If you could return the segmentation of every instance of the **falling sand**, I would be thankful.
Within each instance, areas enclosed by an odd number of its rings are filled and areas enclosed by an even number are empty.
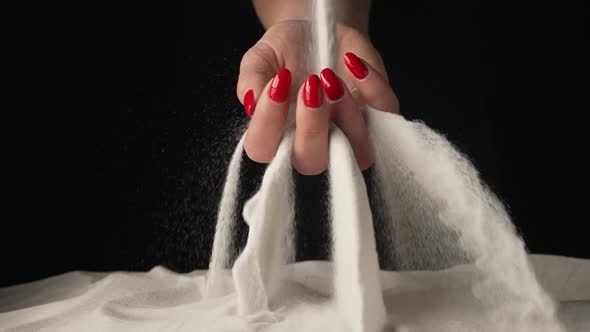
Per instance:
[[[400,116],[367,108],[367,120],[376,157],[375,165],[377,189],[382,197],[386,226],[391,242],[390,256],[400,267],[430,270],[450,268],[459,264],[471,264],[475,277],[465,286],[482,307],[481,320],[473,322],[472,331],[558,331],[562,329],[555,317],[556,305],[539,284],[531,267],[523,241],[518,235],[502,204],[481,181],[476,170],[468,160],[441,135],[421,123],[409,121]],[[334,269],[333,303],[343,321],[354,331],[380,331],[388,322],[380,280],[373,225],[366,187],[347,140],[338,128],[331,127],[329,165],[332,242],[332,254]],[[236,290],[238,315],[256,315],[263,312],[274,319],[281,320],[276,311],[288,300],[283,294],[279,271],[284,265],[292,262],[293,248],[294,199],[290,157],[294,127],[292,123],[285,133],[277,154],[267,170],[260,189],[246,204],[243,214],[249,228],[248,243],[232,267]],[[221,295],[217,274],[230,266],[228,253],[233,249],[230,235],[235,219],[236,189],[242,150],[241,142],[236,149],[229,169],[219,215],[210,268],[209,291],[211,297]],[[314,2],[313,46],[314,68],[335,67],[335,43],[336,1],[318,0]],[[461,330],[454,326],[449,331]]]

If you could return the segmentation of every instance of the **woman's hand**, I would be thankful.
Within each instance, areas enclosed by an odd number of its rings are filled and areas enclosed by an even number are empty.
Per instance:
[[[252,117],[244,144],[248,157],[256,162],[267,163],[273,159],[279,145],[286,122],[290,102],[296,102],[296,129],[293,151],[293,165],[303,175],[316,175],[328,168],[328,133],[329,121],[333,121],[344,133],[350,142],[361,170],[371,167],[373,160],[366,124],[361,108],[366,104],[380,110],[395,113],[399,112],[398,100],[387,82],[385,68],[379,54],[363,33],[344,25],[339,25],[337,29],[338,61],[336,70],[338,74],[326,68],[317,76],[307,72],[309,66],[306,60],[309,51],[306,46],[309,34],[309,22],[302,20],[287,20],[271,26],[259,42],[243,56],[237,88],[238,97],[244,105],[247,114]]]

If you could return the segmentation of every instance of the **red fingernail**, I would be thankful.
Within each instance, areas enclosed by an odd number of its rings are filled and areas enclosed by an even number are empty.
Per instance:
[[[365,78],[368,74],[368,70],[364,63],[354,54],[350,52],[349,52],[344,55],[344,57],[345,63],[348,68],[353,74],[357,79],[361,79]]]
[[[322,103],[322,95],[321,91],[320,80],[317,75],[310,75],[307,79],[304,86],[303,91],[303,98],[305,106],[311,108],[315,108],[319,107]]]
[[[286,101],[288,97],[291,81],[291,72],[287,69],[281,69],[277,74],[273,80],[270,87],[269,92],[269,97],[274,101],[280,103]]]
[[[246,93],[244,97],[244,108],[246,113],[249,117],[253,117],[255,107],[255,103],[254,94],[252,89],[251,89],[246,92]]]
[[[343,88],[339,79],[333,71],[328,68],[326,68],[321,71],[321,79],[325,92],[327,96],[330,100],[337,100],[341,98],[344,94]]]

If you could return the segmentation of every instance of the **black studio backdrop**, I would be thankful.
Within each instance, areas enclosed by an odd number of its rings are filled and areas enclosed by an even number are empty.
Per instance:
[[[263,33],[249,1],[190,1],[104,3],[75,13],[77,24],[65,25],[58,45],[50,35],[37,53],[57,60],[53,63],[46,62],[53,74],[50,78],[38,73],[25,86],[27,100],[40,103],[25,109],[26,127],[11,145],[30,143],[11,159],[16,166],[19,184],[12,195],[14,212],[5,216],[1,256],[5,267],[0,285],[16,284],[74,270],[146,270],[161,264],[179,272],[207,267],[218,202],[236,131],[248,122],[234,93],[241,56]],[[537,2],[417,1],[374,0],[370,35],[385,60],[391,82],[400,100],[402,113],[409,119],[420,119],[446,136],[473,160],[483,178],[506,204],[530,252],[590,258],[590,248],[584,230],[588,221],[584,177],[587,162],[583,160],[586,142],[583,115],[587,108],[585,65],[582,7],[574,4],[542,5]],[[47,100],[29,91],[45,90]]]

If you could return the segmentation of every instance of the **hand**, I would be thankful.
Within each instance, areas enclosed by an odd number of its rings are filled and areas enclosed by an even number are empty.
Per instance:
[[[366,104],[380,110],[397,113],[399,108],[397,99],[387,81],[384,66],[380,56],[366,37],[354,29],[340,24],[337,29],[337,40],[339,57],[336,71],[342,75],[342,79],[330,69],[324,69],[319,77],[314,75],[307,77],[308,64],[306,60],[309,25],[308,21],[288,20],[270,27],[261,40],[244,55],[240,68],[237,93],[247,112],[252,117],[244,144],[245,150],[250,159],[262,163],[269,163],[276,153],[286,122],[290,102],[297,102],[296,129],[293,151],[293,165],[301,173],[307,175],[319,174],[328,168],[328,126],[331,119],[344,133],[350,142],[359,166],[363,170],[373,165],[373,158],[362,108]],[[364,59],[359,59],[355,54],[359,55]]]

